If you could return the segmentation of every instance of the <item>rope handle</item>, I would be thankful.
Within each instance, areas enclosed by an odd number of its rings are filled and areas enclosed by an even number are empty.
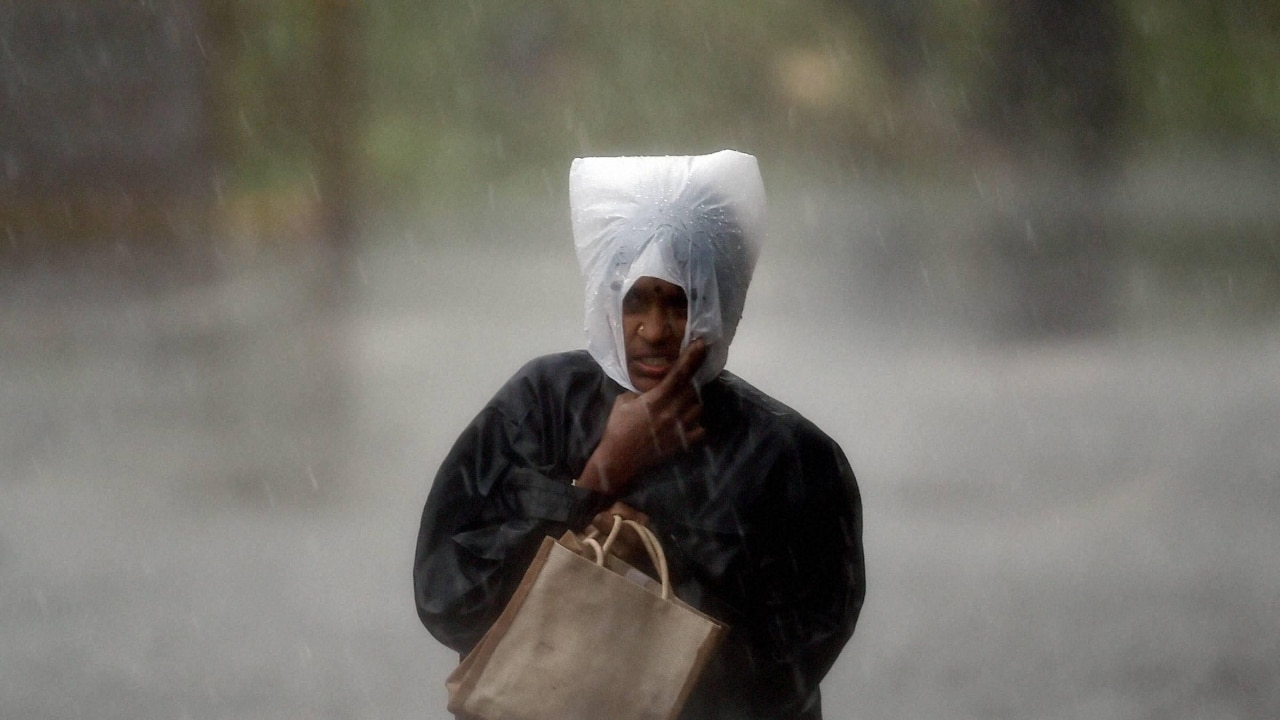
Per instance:
[[[583,538],[582,542],[593,549],[596,557],[596,564],[603,567],[606,558],[624,526],[630,527],[640,538],[660,577],[662,589],[660,597],[664,600],[670,599],[670,583],[668,565],[662,546],[652,531],[638,523],[615,514],[613,526],[602,546],[594,537]]]

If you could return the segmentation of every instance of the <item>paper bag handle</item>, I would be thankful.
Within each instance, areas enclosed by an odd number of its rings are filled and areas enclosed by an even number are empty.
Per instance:
[[[662,588],[661,597],[664,601],[670,598],[670,585],[669,572],[665,554],[660,543],[654,534],[646,527],[636,522],[615,514],[613,525],[603,545],[593,538],[583,538],[583,543],[593,548],[595,552],[597,565],[603,566],[606,558],[624,525],[633,529],[640,538],[645,547],[648,554],[659,574]]]

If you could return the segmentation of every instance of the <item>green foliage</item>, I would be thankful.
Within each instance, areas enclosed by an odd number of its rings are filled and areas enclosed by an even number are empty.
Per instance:
[[[222,110],[223,136],[229,147],[223,149],[235,173],[235,185],[250,189],[279,186],[309,173],[310,131],[319,110],[314,90],[317,71],[315,5],[311,0],[244,0],[218,3],[220,12],[227,13],[225,35],[216,39],[226,60],[220,71],[226,75],[218,79],[219,86],[226,89],[219,100]]]
[[[520,185],[537,188],[561,182],[569,158],[585,154],[684,153],[734,147],[758,154],[763,162],[846,175],[863,171],[932,172],[948,163],[963,165],[1003,61],[1002,5],[994,0],[920,0],[912,5],[914,32],[905,42],[886,35],[875,20],[876,3],[829,0],[688,0],[678,3],[585,0],[422,2],[386,0],[356,4],[362,80],[358,136],[354,140],[369,196],[386,209],[424,208],[488,194],[494,186]],[[1126,0],[1120,20],[1125,117],[1121,135],[1141,143],[1183,137],[1262,143],[1274,149],[1280,129],[1280,11],[1275,3]],[[233,8],[223,106],[240,185],[312,182],[316,121],[327,111],[318,101],[317,0],[229,0],[210,5]],[[1047,140],[1073,131],[1050,105],[1040,110],[1033,129]],[[886,59],[897,52],[917,59],[905,74]],[[1055,100],[1053,88],[1042,88],[1040,103]]]
[[[1280,3],[1237,0],[1169,3],[1162,0],[1131,0],[1127,4],[1132,25],[1130,39],[1129,87],[1135,101],[1132,122],[1138,132],[1160,139],[1198,138],[1223,143],[1244,139],[1276,150],[1280,129]]]
[[[839,145],[860,133],[880,76],[869,53],[857,45],[860,29],[853,14],[842,5],[816,2],[739,2],[700,0],[671,4],[638,2],[606,3],[564,0],[524,5],[480,0],[468,3],[383,3],[369,8],[373,104],[370,155],[388,180],[385,191],[446,195],[479,185],[508,182],[516,175],[540,177],[529,168],[564,170],[568,159],[576,155],[704,151],[737,146],[760,153]]]

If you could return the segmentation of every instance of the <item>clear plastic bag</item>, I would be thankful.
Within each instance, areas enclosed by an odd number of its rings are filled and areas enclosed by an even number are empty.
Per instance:
[[[693,379],[700,386],[716,376],[725,367],[728,351],[742,313],[748,287],[766,232],[767,203],[756,157],[726,149],[710,155],[658,157],[596,157],[575,159],[570,170],[570,201],[574,239],[585,286],[585,324],[589,351],[612,380],[635,392],[627,371],[621,319],[622,300],[636,280],[649,275],[681,286],[688,297],[688,320],[681,348],[701,336],[710,348],[705,362]]]

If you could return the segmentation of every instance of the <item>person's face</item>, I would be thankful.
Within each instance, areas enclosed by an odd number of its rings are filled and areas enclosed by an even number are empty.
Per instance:
[[[628,377],[637,390],[643,393],[655,387],[674,365],[679,356],[686,328],[688,303],[684,290],[679,286],[657,278],[645,276],[637,280],[623,299],[622,308],[623,329]]]

